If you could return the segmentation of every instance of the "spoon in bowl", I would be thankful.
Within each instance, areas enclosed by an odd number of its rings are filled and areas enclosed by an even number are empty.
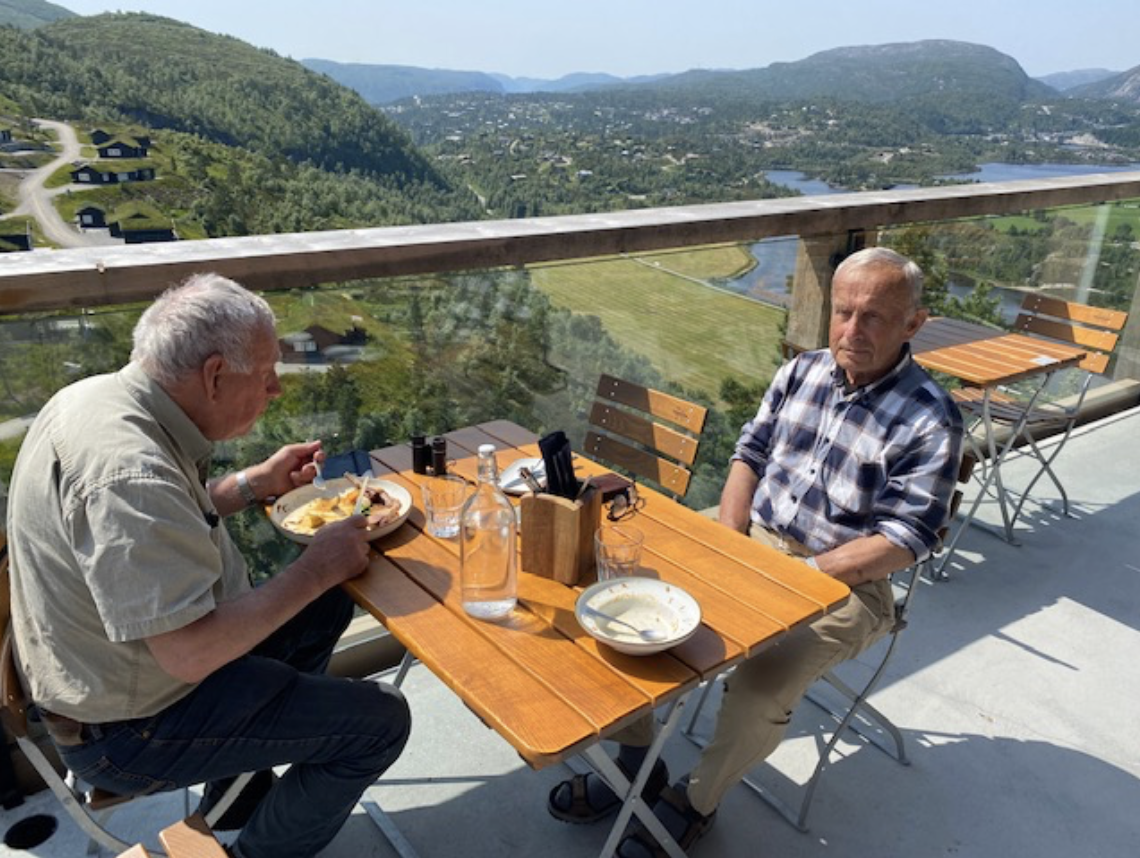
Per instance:
[[[667,639],[669,634],[659,629],[640,629],[626,621],[603,612],[585,603],[583,607],[585,612],[612,623],[618,624],[629,628],[647,643],[658,643]]]

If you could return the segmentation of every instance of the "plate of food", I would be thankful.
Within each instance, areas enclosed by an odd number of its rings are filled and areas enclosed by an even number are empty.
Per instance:
[[[301,486],[278,499],[271,508],[270,520],[284,535],[302,544],[308,544],[320,527],[351,515],[359,498],[363,479],[347,474],[344,478],[328,479],[323,490],[311,485]],[[396,530],[407,517],[412,506],[412,499],[408,490],[393,482],[381,479],[370,479],[367,484],[367,499],[361,513],[369,518],[370,541]]]
[[[678,586],[653,578],[632,576],[612,579],[593,584],[581,593],[576,602],[575,613],[581,627],[595,639],[621,652],[633,655],[645,655],[659,652],[682,643],[693,635],[700,625],[701,615],[699,604],[690,594]],[[649,633],[643,637],[638,630]]]
[[[546,484],[545,465],[542,458],[522,458],[516,460],[505,467],[500,475],[499,485],[505,493],[516,495],[522,495],[533,490],[533,486],[529,485],[523,472],[525,468],[540,488],[545,488]]]

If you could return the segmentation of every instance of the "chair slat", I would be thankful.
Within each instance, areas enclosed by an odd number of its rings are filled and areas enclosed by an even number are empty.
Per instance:
[[[707,408],[672,395],[638,385],[604,374],[600,378],[596,396],[601,399],[610,400],[646,412],[658,418],[667,420],[698,435],[703,429],[707,414]]]
[[[597,401],[593,404],[589,420],[591,424],[659,451],[690,466],[694,462],[699,444],[699,439],[676,431],[668,427],[615,407],[603,402]]]
[[[1029,294],[1023,301],[1021,311],[1032,314],[1051,316],[1056,318],[1117,331],[1122,330],[1129,316],[1126,312],[1066,301],[1039,294]]]
[[[611,462],[636,474],[657,483],[669,492],[682,496],[687,491],[691,475],[687,469],[640,449],[636,448],[594,431],[588,431],[584,444],[584,451],[587,456]]]
[[[1015,328],[1020,331],[1046,336],[1052,339],[1106,352],[1111,352],[1115,347],[1120,336],[1114,332],[1089,328],[1041,317],[1024,314],[1018,316],[1015,322]]]

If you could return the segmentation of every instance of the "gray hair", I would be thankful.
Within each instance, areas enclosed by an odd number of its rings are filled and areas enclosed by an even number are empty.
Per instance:
[[[202,367],[210,356],[219,353],[234,372],[248,373],[253,371],[252,349],[258,334],[275,331],[275,316],[266,301],[233,281],[214,273],[195,274],[181,284],[164,291],[141,316],[134,330],[131,358],[150,376],[161,384],[174,384]]]
[[[849,256],[840,263],[835,272],[835,277],[846,271],[852,271],[868,267],[879,266],[892,268],[900,273],[909,289],[913,308],[917,310],[923,306],[923,288],[924,276],[920,267],[906,256],[888,248],[875,246],[863,249]]]

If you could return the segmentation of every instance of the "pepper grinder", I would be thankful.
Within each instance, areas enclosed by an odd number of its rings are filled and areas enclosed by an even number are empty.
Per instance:
[[[447,472],[447,442],[445,437],[441,436],[436,436],[431,443],[431,468],[435,476],[444,476]]]
[[[431,457],[432,453],[431,449],[426,442],[425,436],[421,435],[414,435],[411,439],[412,454],[413,462],[413,472],[417,474],[426,474],[431,464]]]

